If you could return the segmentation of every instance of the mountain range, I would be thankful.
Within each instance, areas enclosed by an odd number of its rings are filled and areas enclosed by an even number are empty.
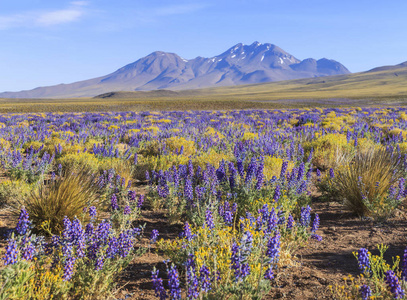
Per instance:
[[[148,91],[164,89],[171,90],[181,90],[223,86],[228,86],[269,82],[305,78],[346,74],[350,73],[348,69],[340,63],[334,60],[324,58],[317,60],[311,58],[300,60],[273,44],[255,42],[250,45],[238,44],[219,55],[210,58],[198,57],[188,60],[181,57],[174,53],[156,51],[105,76],[77,82],[37,88],[18,92],[6,92],[0,93],[0,98],[55,98],[78,97],[90,97],[105,93],[116,91]]]

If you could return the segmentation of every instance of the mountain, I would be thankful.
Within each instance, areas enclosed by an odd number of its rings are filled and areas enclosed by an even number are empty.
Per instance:
[[[108,75],[75,83],[36,88],[32,90],[17,92],[8,92],[0,93],[0,98],[52,98],[75,97],[87,97],[114,91],[145,91],[162,89],[173,90],[179,90],[258,83],[344,74],[351,73],[343,65],[336,61],[323,58],[318,60],[309,58],[302,61],[273,44],[255,42],[251,45],[237,44],[220,55],[210,58],[198,57],[190,60],[184,59],[176,54],[158,51],[127,65]]]

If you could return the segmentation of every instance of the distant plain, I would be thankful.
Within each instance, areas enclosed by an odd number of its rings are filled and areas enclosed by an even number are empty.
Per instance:
[[[0,113],[16,112],[75,112],[88,111],[92,112],[107,111],[151,111],[174,110],[216,110],[239,109],[270,109],[316,107],[373,106],[402,106],[407,104],[407,62],[396,66],[377,68],[366,72],[343,75],[302,79],[267,83],[179,91],[127,92],[112,92],[92,98],[46,99],[0,99]]]

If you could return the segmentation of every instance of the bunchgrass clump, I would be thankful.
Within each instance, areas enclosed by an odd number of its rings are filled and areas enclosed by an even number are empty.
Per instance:
[[[84,168],[80,170],[66,170],[62,176],[55,179],[48,185],[41,185],[23,200],[21,204],[26,208],[30,216],[34,226],[38,229],[45,226],[51,233],[57,233],[62,229],[64,217],[73,218],[80,215],[83,209],[90,206],[99,206],[98,188],[95,183],[93,174]],[[18,212],[17,205],[15,211]]]
[[[334,173],[327,176],[332,188],[331,192],[341,199],[346,207],[360,216],[371,216],[380,218],[384,218],[390,215],[399,204],[403,196],[404,188],[404,180],[402,180],[402,173],[401,164],[397,156],[385,149],[372,148],[356,153],[349,165],[344,165],[334,170]]]

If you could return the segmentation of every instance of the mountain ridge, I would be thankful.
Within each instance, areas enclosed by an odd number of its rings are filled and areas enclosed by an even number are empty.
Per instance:
[[[187,60],[174,53],[157,51],[126,65],[107,75],[68,84],[61,84],[52,86],[40,87],[30,90],[15,92],[6,92],[0,93],[0,97],[7,98],[52,98],[75,97],[91,97],[102,94],[117,91],[147,91],[164,89],[176,91],[181,90],[270,82],[276,81],[337,75],[350,73],[348,69],[337,61],[324,58],[318,60],[311,58],[300,60],[274,44],[254,42],[250,46],[239,43],[231,47],[219,55],[208,58],[198,56],[197,58]]]

